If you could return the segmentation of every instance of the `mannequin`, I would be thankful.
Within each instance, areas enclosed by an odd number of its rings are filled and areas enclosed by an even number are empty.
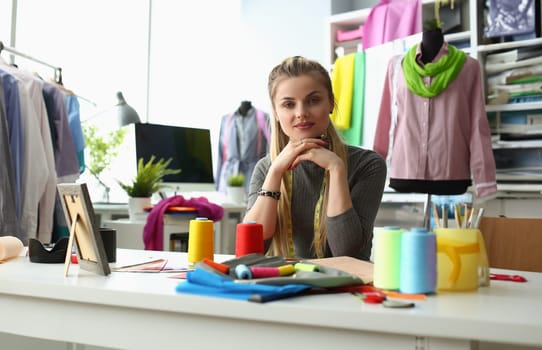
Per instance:
[[[396,55],[389,61],[383,92],[373,148],[387,159],[390,179],[389,186],[399,192],[444,195],[456,195],[465,193],[474,181],[477,197],[490,196],[496,192],[495,164],[491,144],[491,137],[485,109],[479,62],[445,42],[440,28],[423,32],[420,46],[413,47],[404,55]],[[448,55],[447,61],[440,61],[444,55]]]
[[[421,50],[422,54],[421,59],[424,64],[431,62],[435,58],[442,46],[444,42],[444,38],[442,32],[440,28],[435,28],[435,29],[424,31],[422,35]]]
[[[248,191],[249,184],[253,169],[257,161],[267,153],[269,133],[269,118],[268,114],[257,108],[249,101],[246,100],[241,102],[235,112],[224,115],[221,120],[218,154],[218,158],[216,182],[216,187],[218,191],[225,192],[227,180],[230,175],[241,173],[245,175],[245,191]]]
[[[252,107],[252,105],[250,101],[242,101],[237,111],[240,115],[245,116],[246,116],[248,112]]]

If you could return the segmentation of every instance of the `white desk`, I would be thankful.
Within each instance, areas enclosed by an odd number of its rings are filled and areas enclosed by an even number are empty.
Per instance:
[[[128,349],[178,349],[184,344],[200,349],[234,348],[239,349],[352,349],[471,349],[486,342],[502,343],[542,347],[542,274],[521,272],[530,282],[524,283],[493,281],[492,286],[468,293],[441,293],[419,302],[411,309],[387,309],[379,305],[366,304],[348,294],[313,295],[260,304],[243,301],[175,293],[175,287],[180,281],[168,278],[168,274],[113,273],[106,277],[91,274],[72,265],[68,278],[63,278],[63,264],[35,264],[21,257],[0,266],[0,332],[24,336],[105,347]],[[118,263],[122,262],[128,256],[166,256],[186,265],[186,253],[134,251],[118,249]],[[227,256],[214,256],[217,261],[224,260]],[[511,345],[503,348],[518,348]]]

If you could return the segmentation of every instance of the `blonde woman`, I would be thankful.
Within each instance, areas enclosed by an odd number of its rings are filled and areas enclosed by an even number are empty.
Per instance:
[[[247,210],[244,220],[263,224],[267,253],[292,258],[306,258],[340,256],[350,256],[368,261],[371,251],[374,222],[382,196],[386,177],[386,162],[375,152],[347,145],[341,140],[330,119],[335,103],[329,74],[319,63],[302,57],[297,56],[286,59],[272,70],[269,76],[268,86],[273,112],[269,154],[258,162],[251,179]]]

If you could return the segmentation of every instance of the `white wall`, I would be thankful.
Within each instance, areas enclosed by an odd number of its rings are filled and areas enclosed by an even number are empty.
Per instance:
[[[146,120],[147,50],[148,9],[152,2],[152,25],[150,65],[150,91],[148,122],[206,128],[211,130],[214,161],[216,165],[219,121],[222,116],[236,109],[242,100],[249,100],[262,109],[271,112],[267,94],[267,76],[272,67],[289,55],[302,55],[324,62],[326,43],[326,19],[331,13],[331,0],[208,0],[204,1],[94,0],[19,0],[17,15],[17,50],[63,68],[65,85],[79,95],[97,103],[96,107],[81,101],[83,121],[89,118],[103,128],[115,127],[115,116],[109,110],[116,102],[115,91],[122,91],[126,99],[138,112],[142,119]],[[52,70],[19,58],[16,62],[24,69],[35,70],[46,79],[52,77]],[[11,15],[9,0],[2,0],[0,23],[10,23]],[[0,28],[0,40],[9,45],[9,26],[3,24]],[[3,59],[8,59],[8,54],[2,53]]]

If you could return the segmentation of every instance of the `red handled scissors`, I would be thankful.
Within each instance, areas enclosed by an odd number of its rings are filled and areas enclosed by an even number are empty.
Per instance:
[[[518,282],[527,282],[527,280],[525,277],[518,275],[497,274],[496,274],[492,273],[490,275],[490,279],[493,280],[509,281]]]
[[[381,304],[385,299],[386,301],[386,295],[383,293],[378,291],[375,291],[371,292],[366,292],[362,293],[354,292],[351,293],[365,302],[365,303],[372,304]]]

